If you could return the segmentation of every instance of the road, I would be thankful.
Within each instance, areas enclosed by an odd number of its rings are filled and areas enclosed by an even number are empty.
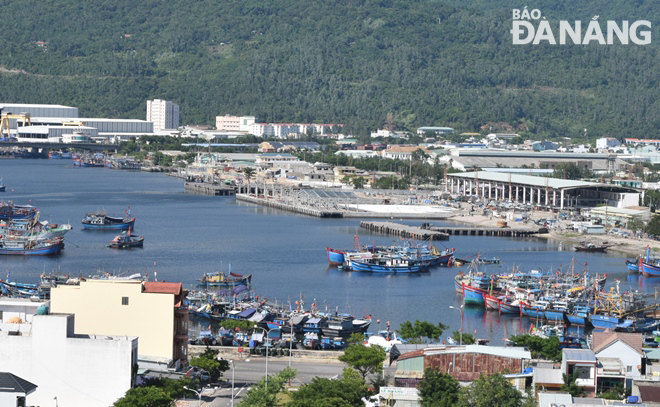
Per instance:
[[[259,381],[266,374],[266,358],[252,356],[248,359],[235,359],[234,383],[235,405],[237,405],[250,386]],[[291,381],[291,386],[296,387],[310,382],[314,377],[329,378],[336,378],[341,374],[345,364],[334,361],[311,360],[303,361],[293,359],[291,367],[297,371],[297,377]],[[231,407],[231,386],[232,370],[230,369],[222,376],[229,382],[215,389],[208,389],[203,392],[202,407]],[[268,359],[268,374],[272,375],[278,373],[288,366],[288,360],[279,359],[275,360]],[[384,370],[386,375],[392,376],[394,372],[394,367],[388,367]]]

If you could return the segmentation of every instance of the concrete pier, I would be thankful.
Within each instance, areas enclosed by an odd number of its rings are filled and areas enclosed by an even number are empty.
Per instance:
[[[266,206],[298,213],[323,218],[340,218],[344,216],[340,211],[325,211],[312,208],[305,206],[300,206],[292,205],[277,201],[271,198],[250,196],[245,194],[236,194],[236,199],[242,201],[253,203]]]
[[[373,232],[389,235],[399,236],[405,238],[411,238],[421,240],[449,240],[449,235],[443,232],[419,228],[421,227],[410,226],[389,222],[364,222],[360,222],[360,227]]]
[[[200,194],[218,196],[226,196],[235,194],[235,188],[222,185],[216,185],[208,183],[192,182],[184,182],[184,190]]]
[[[480,227],[430,227],[429,230],[437,231],[451,235],[489,236],[510,237],[522,237],[529,236],[541,233],[547,233],[547,228],[544,232],[542,229],[534,228],[517,228],[495,227]]]

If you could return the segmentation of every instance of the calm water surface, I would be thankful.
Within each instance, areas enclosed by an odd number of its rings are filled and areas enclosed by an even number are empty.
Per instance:
[[[7,192],[0,194],[0,199],[11,199],[20,204],[33,203],[41,212],[41,218],[56,223],[71,223],[75,228],[66,235],[66,247],[61,256],[49,258],[1,256],[0,275],[10,270],[12,281],[37,282],[41,273],[57,269],[64,273],[87,276],[101,270],[122,274],[157,272],[158,280],[181,281],[187,289],[204,273],[227,269],[231,262],[231,271],[253,274],[253,286],[261,297],[285,303],[303,296],[307,303],[361,316],[370,313],[383,329],[387,319],[396,329],[402,321],[418,319],[448,324],[453,331],[461,326],[461,312],[448,307],[461,305],[461,298],[454,293],[453,278],[460,268],[439,268],[422,275],[374,275],[344,272],[327,266],[324,247],[351,248],[354,235],[359,235],[362,243],[393,244],[392,237],[369,234],[359,228],[358,219],[317,219],[238,202],[232,197],[210,197],[184,193],[182,181],[165,175],[94,168],[73,167],[71,160],[28,160],[0,159],[0,175],[7,185]],[[488,257],[498,256],[503,266],[490,269],[497,273],[518,265],[524,270],[566,268],[574,258],[577,272],[587,263],[590,272],[608,273],[608,283],[621,278],[623,288],[650,292],[660,282],[628,275],[622,255],[577,253],[570,246],[535,238],[522,239],[491,237],[452,236],[449,241],[440,243],[456,249],[457,257],[470,257],[479,252]],[[104,209],[110,214],[123,215],[128,205],[136,219],[135,234],[145,235],[145,248],[121,251],[104,247],[116,233],[82,230],[80,222],[85,212]],[[463,320],[464,330],[500,343],[502,338],[529,327],[529,320],[500,315],[480,308],[467,308]],[[423,221],[402,221],[409,224],[421,224]],[[374,322],[370,330],[377,331],[378,325]]]

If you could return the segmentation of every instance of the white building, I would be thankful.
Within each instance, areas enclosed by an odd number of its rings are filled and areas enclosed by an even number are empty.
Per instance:
[[[444,134],[450,134],[455,132],[456,131],[452,128],[448,127],[420,127],[416,130],[418,135],[423,135],[427,133],[427,132],[431,132],[437,135]]]
[[[3,114],[10,114],[8,113],[17,114],[24,113],[29,115],[32,117],[54,117],[77,118],[79,114],[77,107],[49,104],[24,104],[0,103],[0,108]],[[16,128],[13,124],[11,128]]]
[[[617,147],[621,145],[621,144],[618,139],[614,138],[600,138],[596,140],[596,148],[599,149],[607,149]]]
[[[153,127],[154,131],[159,131],[167,129],[175,129],[179,127],[179,106],[172,102],[158,99],[147,101],[147,116],[146,121],[154,123]]]
[[[256,116],[234,116],[226,115],[224,116],[216,116],[216,129],[219,130],[229,131],[244,132],[249,132],[252,130],[252,126],[256,121]]]
[[[137,363],[138,340],[136,337],[99,335],[74,335],[74,316],[65,314],[35,315],[30,330],[22,331],[0,331],[0,339],[2,343],[0,350],[0,371],[10,372],[38,386],[35,392],[30,395],[30,405],[47,406],[55,405],[54,398],[62,406],[108,407],[125,394],[132,384],[132,369]]]
[[[265,137],[263,138],[273,137],[275,133],[274,128],[272,124],[264,123],[254,123],[249,130],[250,134],[254,135],[258,137]]]
[[[27,402],[27,396],[35,391],[38,386],[23,379],[9,372],[0,372],[0,406],[17,407],[29,406],[33,404]]]
[[[17,141],[22,142],[62,142],[66,135],[71,135],[75,133],[84,135],[89,139],[98,136],[98,129],[87,126],[34,126],[29,126],[19,127],[17,130]]]
[[[135,135],[146,135],[153,134],[154,130],[154,126],[153,122],[136,119],[118,119],[96,118],[72,118],[50,117],[31,117],[31,123],[35,126],[83,126],[92,127],[98,129],[99,136],[106,135],[124,134]]]

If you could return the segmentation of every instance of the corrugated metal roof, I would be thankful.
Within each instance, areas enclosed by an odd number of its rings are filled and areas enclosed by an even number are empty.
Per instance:
[[[561,369],[545,368],[537,368],[539,367],[533,369],[534,382],[542,384],[563,384],[562,371]]]
[[[590,398],[580,397],[577,397],[573,398],[573,403],[574,407],[576,406],[589,405],[605,405],[605,403],[604,399],[600,398]]]
[[[558,406],[562,404],[567,406],[573,404],[573,398],[570,394],[556,393],[548,393],[538,392],[539,406],[542,407],[548,407],[552,404],[556,404]]]
[[[602,186],[612,187],[612,185],[595,183],[591,182],[571,180],[515,174],[480,171],[476,173],[480,181],[485,181],[510,182],[517,184],[522,184],[541,187],[546,187],[546,181],[548,187],[557,189]],[[475,179],[475,172],[469,172],[465,173],[461,173],[447,174],[451,177]]]
[[[564,361],[575,361],[592,362],[596,363],[596,358],[594,352],[588,349],[570,349],[566,348],[562,350],[562,357]]]
[[[426,349],[424,353],[425,355],[429,355],[441,353],[478,353],[511,358],[526,359],[531,359],[531,352],[521,347],[503,347],[495,346],[473,345],[464,345],[462,346],[449,346]]]
[[[643,350],[646,354],[647,359],[658,360],[660,360],[660,348],[644,348]]]

